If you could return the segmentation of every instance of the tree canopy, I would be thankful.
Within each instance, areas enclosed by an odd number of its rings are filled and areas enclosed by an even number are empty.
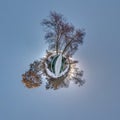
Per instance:
[[[83,38],[85,34],[85,32],[83,30],[79,29],[75,29],[75,28],[72,24],[68,23],[64,17],[62,16],[64,15],[54,12],[50,12],[50,15],[48,19],[43,19],[42,24],[45,28],[46,30],[45,39],[49,44],[49,49],[51,50],[55,50],[57,55],[58,53],[59,52],[63,52],[61,53],[68,56],[72,56],[75,53],[78,48],[79,44],[82,44],[83,42]]]

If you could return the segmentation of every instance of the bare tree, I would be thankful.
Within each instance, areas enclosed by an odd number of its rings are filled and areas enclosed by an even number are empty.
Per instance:
[[[77,31],[72,24],[67,23],[64,17],[62,17],[64,16],[55,12],[51,12],[49,18],[42,21],[42,25],[45,26],[46,30],[47,30],[46,33],[45,38],[46,40],[49,44],[49,49],[55,50],[57,55],[59,51],[62,51],[62,54],[72,55],[78,48],[78,44],[82,44],[83,42],[83,37],[85,33],[79,29]]]
[[[78,48],[78,44],[82,44],[83,42],[83,37],[85,33],[83,32],[79,29],[78,30],[74,30],[73,33],[70,34],[65,37],[66,44],[63,50],[62,54],[66,54],[65,53],[70,56],[71,56],[75,53]]]
[[[65,81],[66,77],[67,76],[61,76],[63,77],[55,78],[47,78],[48,83],[47,81],[46,85],[46,89],[52,89],[56,90],[60,88],[67,88],[69,85],[70,81],[65,82],[67,81]]]
[[[23,77],[22,82],[24,83],[27,88],[33,88],[38,87],[42,84],[41,77],[40,75],[33,71],[29,70],[30,71],[24,72],[26,73],[22,75],[22,79]]]

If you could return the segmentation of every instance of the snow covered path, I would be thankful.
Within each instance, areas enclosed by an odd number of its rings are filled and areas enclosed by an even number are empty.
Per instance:
[[[58,76],[59,76],[62,64],[62,55],[61,53],[57,59],[55,66],[55,75]]]

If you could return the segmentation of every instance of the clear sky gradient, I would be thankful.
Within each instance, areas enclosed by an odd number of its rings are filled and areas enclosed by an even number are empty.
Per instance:
[[[120,52],[120,0],[0,0],[0,68],[0,120],[120,120]],[[55,11],[63,14],[67,19],[71,23],[77,28],[85,29],[86,35],[84,40],[84,44],[80,47],[74,57],[75,59],[79,60],[79,65],[84,71],[84,78],[86,79],[86,83],[81,87],[76,86],[72,83],[69,88],[60,89],[55,91],[53,90],[46,91],[44,86],[34,89],[28,90],[21,82],[21,74],[28,70],[29,64],[38,59],[44,56],[47,45],[44,40],[44,31],[40,23],[42,20],[48,16],[50,11]]]

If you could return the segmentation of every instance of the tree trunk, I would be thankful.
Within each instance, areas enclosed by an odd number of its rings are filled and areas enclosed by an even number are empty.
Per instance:
[[[57,35],[56,44],[56,54],[58,55],[59,43],[60,38],[61,39],[62,34],[60,32],[58,36]]]
[[[73,40],[73,39],[70,41],[69,42],[65,47],[62,53],[62,55],[63,55],[69,46],[70,44],[71,46],[71,44]]]

